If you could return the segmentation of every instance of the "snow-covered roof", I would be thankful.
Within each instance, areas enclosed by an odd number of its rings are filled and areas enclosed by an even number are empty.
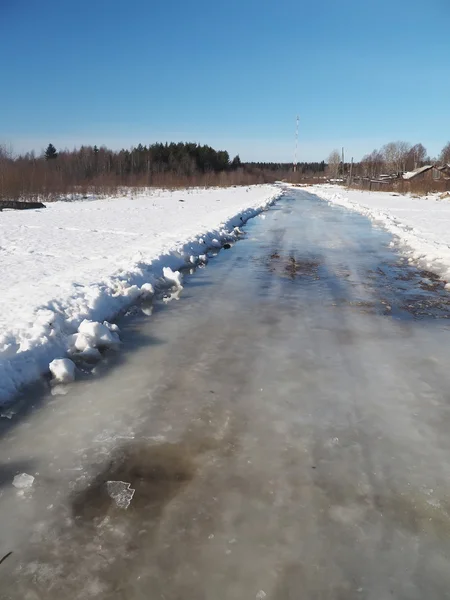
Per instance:
[[[412,171],[403,173],[403,179],[410,179],[433,168],[433,165],[425,165],[427,166],[420,167]]]

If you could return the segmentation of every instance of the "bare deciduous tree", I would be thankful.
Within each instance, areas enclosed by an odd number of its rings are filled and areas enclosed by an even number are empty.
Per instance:
[[[405,170],[410,171],[425,165],[427,157],[427,151],[425,147],[420,143],[413,146],[409,151],[406,158]]]
[[[338,178],[337,177],[339,173],[339,169],[341,162],[341,157],[338,150],[334,149],[330,154],[327,161],[329,171],[329,175],[334,178]]]
[[[409,151],[410,151],[411,147],[409,143],[402,141],[397,141],[386,144],[381,150],[388,170],[393,173],[399,173],[406,170],[406,163]]]
[[[379,150],[375,149],[369,154],[363,157],[361,161],[362,174],[363,176],[372,178],[377,177],[381,174],[384,166],[384,161],[383,154]]]
[[[381,150],[386,167],[388,171],[392,172],[396,170],[396,156],[397,158],[396,146],[394,141],[383,146]]]
[[[441,152],[440,158],[440,162],[443,164],[450,164],[450,142],[448,142],[444,147]]]

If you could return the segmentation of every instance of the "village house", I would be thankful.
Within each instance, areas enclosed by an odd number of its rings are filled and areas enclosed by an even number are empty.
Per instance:
[[[446,180],[450,179],[450,164],[446,164],[439,167],[438,168],[438,169],[441,173],[441,177]]]
[[[403,173],[402,178],[409,181],[413,180],[417,181],[428,180],[438,180],[444,177],[444,174],[441,170],[441,168],[434,165],[426,165],[413,170],[408,172]]]
[[[416,169],[412,171],[403,173],[402,178],[405,180],[446,180],[450,179],[450,164],[446,164],[441,166],[431,165],[427,165]]]

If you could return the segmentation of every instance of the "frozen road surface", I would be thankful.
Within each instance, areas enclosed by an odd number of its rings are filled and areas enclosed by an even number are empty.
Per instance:
[[[82,380],[52,391],[36,389],[0,422],[0,600],[122,599],[127,600],[353,600],[428,600],[450,598],[450,298],[439,279],[410,265],[390,247],[391,235],[373,227],[365,217],[325,203],[302,191],[290,191],[276,206],[247,224],[247,237],[211,260],[208,266],[188,277],[180,298],[165,298],[138,308],[120,322],[124,347]]]

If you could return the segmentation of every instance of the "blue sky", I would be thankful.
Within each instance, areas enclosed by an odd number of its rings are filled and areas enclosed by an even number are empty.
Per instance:
[[[243,160],[293,160],[295,116],[300,115],[299,160],[322,160],[333,150],[345,146],[347,156],[357,158],[383,144],[398,139],[423,143],[434,156],[450,138],[450,0],[316,0],[302,1],[230,0],[107,0],[0,0],[0,143],[12,144],[15,151],[40,150],[50,142],[61,148],[93,143],[116,148],[157,141],[199,141],[240,154]]]

